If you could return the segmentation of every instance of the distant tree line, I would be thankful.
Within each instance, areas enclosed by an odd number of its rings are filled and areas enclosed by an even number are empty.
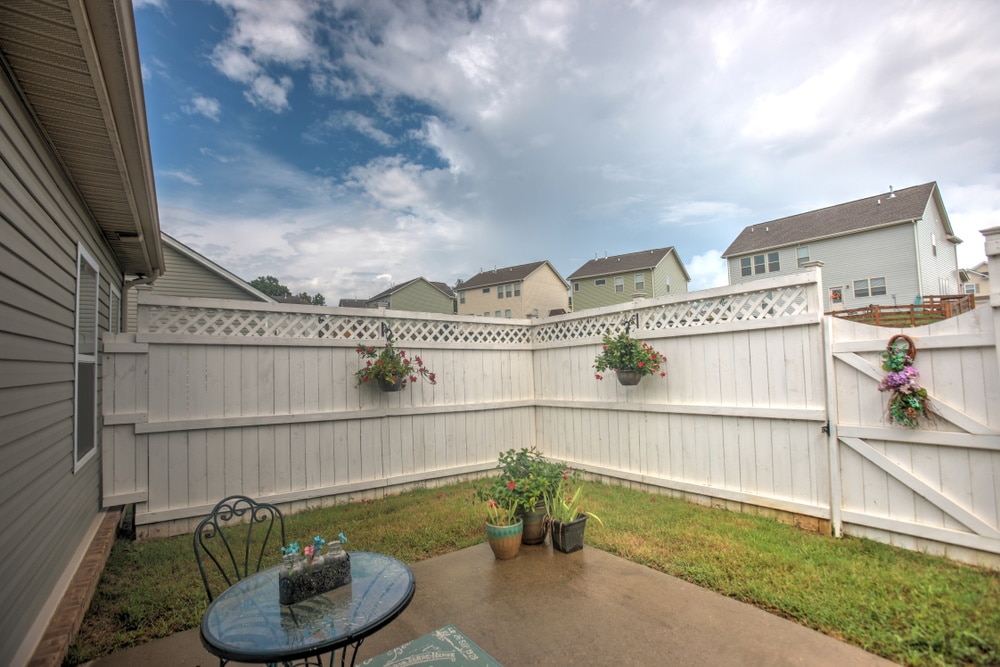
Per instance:
[[[259,291],[267,295],[277,299],[294,299],[302,303],[314,305],[326,305],[325,298],[320,292],[312,295],[304,291],[293,295],[290,289],[279,282],[277,278],[268,274],[267,276],[260,276],[250,282],[249,284]]]

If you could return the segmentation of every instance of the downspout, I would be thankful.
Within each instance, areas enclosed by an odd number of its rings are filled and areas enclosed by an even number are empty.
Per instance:
[[[154,269],[152,275],[135,279],[124,283],[122,291],[122,332],[128,331],[128,296],[130,288],[140,285],[152,284],[161,274],[161,269]]]

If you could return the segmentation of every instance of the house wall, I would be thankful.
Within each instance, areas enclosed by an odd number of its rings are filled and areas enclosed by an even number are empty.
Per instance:
[[[947,241],[944,225],[934,198],[932,197],[921,219],[917,224],[917,242],[919,251],[922,280],[921,285],[924,295],[953,294],[959,292],[960,285],[958,275],[957,244]]]
[[[669,254],[657,267],[654,275],[655,293],[650,296],[656,297],[671,294],[683,294],[688,292],[688,281],[675,250]]]
[[[522,286],[522,303],[515,307],[512,317],[525,317],[537,310],[539,316],[545,317],[554,309],[569,310],[569,302],[566,284],[548,264],[544,264],[526,278]]]
[[[389,302],[389,309],[433,313],[454,314],[454,300],[443,293],[432,285],[422,280],[410,284],[391,295]]]
[[[99,422],[97,453],[74,474],[74,382],[77,243],[81,243],[100,266],[98,329],[108,330],[109,286],[122,287],[122,272],[79,198],[5,74],[0,73],[0,218],[0,458],[0,535],[0,581],[4,581],[0,617],[0,664],[20,662],[35,645],[65,584],[64,574],[75,569],[76,546],[90,541],[101,509],[101,430]],[[98,421],[101,413],[100,384],[98,388]]]
[[[137,300],[134,295],[139,292],[154,293],[169,296],[181,296],[259,301],[257,297],[187,257],[165,243],[163,249],[165,271],[153,284],[134,287],[135,293],[129,295],[127,307],[127,331],[136,331]]]
[[[458,297],[458,314],[481,316],[488,312],[491,316],[499,309],[502,317],[504,310],[508,308],[521,310],[521,303],[524,285],[522,280],[522,296],[501,299],[497,299],[497,285],[488,286],[488,292],[484,293],[485,286],[461,290],[465,292],[466,301],[463,305]]]
[[[843,287],[843,307],[847,309],[871,305],[903,305],[912,303],[921,292],[918,273],[914,224],[905,223],[886,228],[821,240],[808,243],[810,260],[823,260],[823,295],[825,311],[831,310],[829,291],[831,287]],[[740,257],[728,258],[730,284],[743,284],[766,277],[789,275],[803,271],[797,264],[797,245],[776,249],[779,253],[780,271],[761,274],[747,278],[740,276]],[[881,296],[856,297],[853,288],[854,280],[886,277],[886,294]]]
[[[643,274],[644,280],[644,287],[642,291],[649,297],[654,297],[653,270],[646,270],[632,271],[625,274],[610,274],[603,276],[595,276],[578,279],[573,281],[572,286],[573,308],[574,312],[625,303],[631,302],[636,291],[635,282],[635,275]],[[623,276],[624,288],[623,292],[615,292],[614,278],[619,275]],[[596,285],[595,281],[601,278],[605,280],[605,285]],[[658,291],[660,297],[665,293],[661,285]],[[575,284],[579,284],[580,290],[575,289]]]

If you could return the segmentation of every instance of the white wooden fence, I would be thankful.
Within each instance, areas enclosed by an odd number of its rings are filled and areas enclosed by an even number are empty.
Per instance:
[[[924,381],[958,428],[943,423],[916,433],[884,425],[884,396],[877,392],[878,354],[894,331],[832,321],[822,315],[820,268],[800,274],[539,320],[515,320],[149,297],[140,300],[139,333],[108,336],[104,348],[104,504],[137,503],[136,521],[147,535],[183,532],[225,494],[242,493],[295,508],[422,483],[436,483],[490,470],[501,450],[531,446],[594,474],[727,507],[791,515],[805,523],[988,564],[999,564],[1000,452],[997,433],[1000,397],[993,319],[982,309],[916,332]],[[639,320],[633,334],[667,355],[667,378],[647,377],[636,388],[594,379],[593,362],[604,334],[635,313]],[[355,385],[356,343],[379,344],[382,324],[389,325],[398,346],[420,355],[438,377],[437,386],[422,381],[395,395]]]

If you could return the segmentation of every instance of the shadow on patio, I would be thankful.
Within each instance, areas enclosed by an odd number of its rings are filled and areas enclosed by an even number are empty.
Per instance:
[[[505,666],[608,664],[639,665],[888,665],[892,663],[820,633],[726,597],[589,546],[571,555],[557,553],[548,546],[523,546],[517,559],[496,561],[486,543],[412,564],[417,589],[411,605],[397,620],[365,641],[358,653],[359,662],[451,623]],[[202,649],[196,628],[88,663],[96,667],[213,665],[217,660]]]

